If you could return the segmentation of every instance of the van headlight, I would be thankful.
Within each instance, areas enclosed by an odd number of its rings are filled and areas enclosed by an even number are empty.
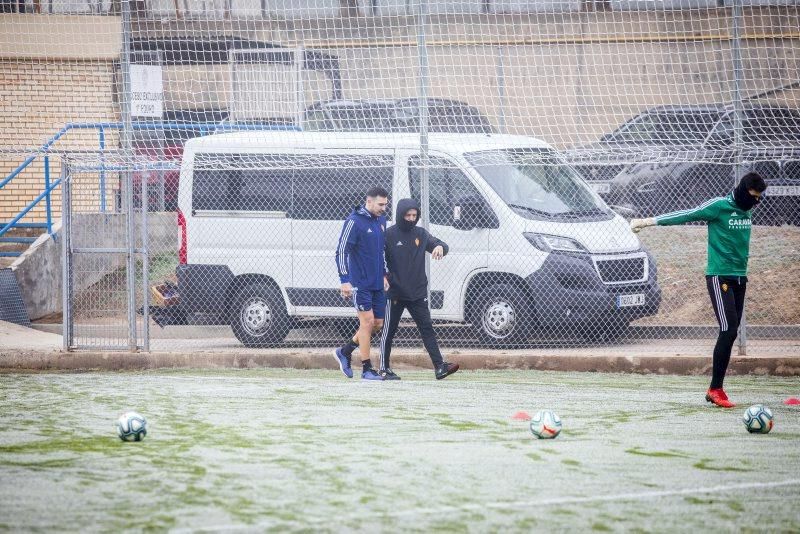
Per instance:
[[[567,237],[527,232],[522,234],[534,247],[544,252],[558,251],[573,252],[586,252],[586,249],[577,241]]]

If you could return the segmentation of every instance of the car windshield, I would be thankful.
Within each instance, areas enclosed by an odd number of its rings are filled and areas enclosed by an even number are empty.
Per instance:
[[[694,144],[701,144],[720,117],[720,112],[713,110],[704,111],[680,111],[645,113],[633,119],[605,138],[605,143],[671,145]]]
[[[506,204],[522,216],[529,218],[568,218],[589,217],[603,215],[611,216],[611,212],[603,200],[588,187],[573,168],[559,160],[555,152],[548,149],[526,148],[467,153],[465,157]]]

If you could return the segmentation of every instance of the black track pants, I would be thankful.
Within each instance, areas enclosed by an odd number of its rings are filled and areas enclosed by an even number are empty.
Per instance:
[[[380,345],[381,350],[380,365],[381,371],[390,367],[390,356],[393,339],[397,331],[400,320],[404,310],[407,309],[415,322],[422,338],[425,347],[435,368],[439,368],[443,361],[432,324],[427,298],[415,300],[406,300],[392,299],[387,303]]]
[[[725,376],[730,360],[732,347],[738,333],[738,328],[742,317],[747,281],[747,277],[729,277],[728,276],[706,276],[707,286],[714,311],[718,321],[720,330],[713,354],[713,366],[711,388],[722,388]]]

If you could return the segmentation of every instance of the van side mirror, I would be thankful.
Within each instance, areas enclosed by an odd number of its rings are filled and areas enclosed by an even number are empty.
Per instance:
[[[475,228],[495,228],[499,227],[499,222],[482,199],[470,196],[460,198],[453,207],[453,219],[452,226],[457,229],[464,230],[471,230]]]

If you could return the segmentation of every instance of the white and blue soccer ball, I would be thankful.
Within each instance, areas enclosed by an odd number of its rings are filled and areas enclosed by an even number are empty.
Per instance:
[[[136,412],[128,411],[119,416],[116,424],[118,435],[123,441],[142,441],[147,434],[147,423],[145,418]]]
[[[533,435],[540,439],[552,439],[558,436],[562,429],[562,422],[558,415],[552,411],[548,410],[540,410],[530,419],[530,428]]]
[[[743,418],[743,422],[749,433],[760,433],[765,434],[770,432],[774,425],[773,414],[769,408],[760,404],[749,407],[744,413]]]

